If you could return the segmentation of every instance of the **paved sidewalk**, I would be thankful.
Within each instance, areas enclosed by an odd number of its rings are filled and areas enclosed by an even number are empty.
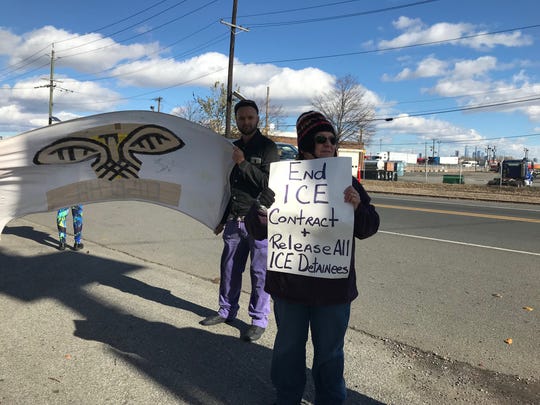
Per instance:
[[[216,283],[155,262],[137,258],[88,240],[82,252],[60,252],[55,249],[55,230],[23,218],[8,223],[0,241],[0,319],[2,326],[0,337],[0,405],[47,404],[204,404],[265,405],[274,401],[269,375],[272,343],[275,335],[274,318],[260,341],[247,343],[239,339],[241,331],[249,325],[246,311],[248,295],[242,294],[240,318],[234,324],[203,327],[197,323],[216,309],[218,287]],[[537,383],[478,369],[351,329],[346,336],[346,378],[349,390],[348,404],[540,404],[540,387]],[[313,402],[313,388],[309,382],[304,399]]]

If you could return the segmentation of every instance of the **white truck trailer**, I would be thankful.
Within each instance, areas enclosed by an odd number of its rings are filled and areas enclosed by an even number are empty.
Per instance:
[[[337,155],[341,157],[351,157],[352,161],[351,170],[351,175],[358,179],[359,173],[359,169],[363,169],[363,163],[365,151],[360,149],[356,149],[338,148]]]
[[[417,155],[413,153],[396,152],[386,151],[384,152],[379,152],[376,157],[385,161],[395,161],[393,162],[402,161],[408,164],[417,164]]]

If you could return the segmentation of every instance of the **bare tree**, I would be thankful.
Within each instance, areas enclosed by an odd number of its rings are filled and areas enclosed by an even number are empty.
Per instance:
[[[337,79],[333,89],[316,97],[312,101],[312,106],[316,109],[324,114],[333,124],[336,129],[338,142],[348,141],[369,143],[375,132],[375,127],[373,123],[374,115],[374,106],[365,100],[365,92],[355,78],[351,74]]]
[[[225,131],[226,109],[226,90],[225,85],[216,81],[210,89],[210,95],[203,97],[193,95],[193,100],[188,102],[186,106],[174,108],[173,114],[191,120],[211,129],[215,132],[224,135]],[[274,129],[278,129],[282,122],[284,114],[281,106],[276,106],[269,103],[268,114],[268,123],[273,125]],[[266,103],[259,100],[255,100],[259,106],[260,114],[260,126],[263,133],[266,122]],[[231,137],[238,137],[239,133],[234,125],[231,129]],[[239,93],[240,89],[235,89]]]
[[[175,107],[170,114],[175,115],[193,122],[199,123],[201,120],[200,107],[198,103],[194,99],[189,101],[188,100],[187,105]]]
[[[209,96],[205,97],[194,96],[195,101],[199,104],[201,117],[199,121],[200,124],[209,128],[219,134],[225,134],[226,110],[226,90],[224,84],[216,81],[211,88],[211,93]]]
[[[260,126],[262,133],[266,135],[271,135],[272,131],[276,131],[280,129],[284,122],[286,115],[281,105],[277,105],[273,104],[268,100],[257,99],[254,100],[257,104],[259,108]],[[267,112],[266,103],[268,103],[268,115]]]

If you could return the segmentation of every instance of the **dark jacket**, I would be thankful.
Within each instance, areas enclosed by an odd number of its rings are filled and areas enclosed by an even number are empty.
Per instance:
[[[293,302],[309,305],[331,305],[348,303],[354,300],[358,295],[356,283],[355,260],[355,238],[364,239],[371,236],[377,232],[380,220],[374,206],[370,203],[371,199],[357,179],[353,178],[352,185],[360,194],[361,203],[354,214],[354,235],[352,247],[349,277],[344,279],[326,279],[271,271],[267,271],[265,289],[272,296]],[[246,219],[246,226],[249,231],[258,235],[266,237],[266,230],[260,229],[266,227],[266,220],[257,216],[257,211],[254,205]]]
[[[278,150],[276,145],[272,140],[262,135],[258,129],[251,139],[245,144],[241,138],[232,143],[243,151],[246,160],[234,166],[230,176],[231,197],[223,218],[222,223],[226,221],[229,216],[238,217],[242,217],[246,215],[250,207],[261,192],[268,184],[269,172],[271,163],[279,160]]]

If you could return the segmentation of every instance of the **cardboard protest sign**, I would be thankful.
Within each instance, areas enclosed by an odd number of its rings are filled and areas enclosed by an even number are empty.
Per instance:
[[[346,157],[331,158],[296,161],[287,161],[271,163],[269,185],[275,193],[275,202],[268,211],[268,270],[321,278],[347,278],[350,270],[354,217],[353,205],[344,202],[344,191],[351,183],[351,159]]]

